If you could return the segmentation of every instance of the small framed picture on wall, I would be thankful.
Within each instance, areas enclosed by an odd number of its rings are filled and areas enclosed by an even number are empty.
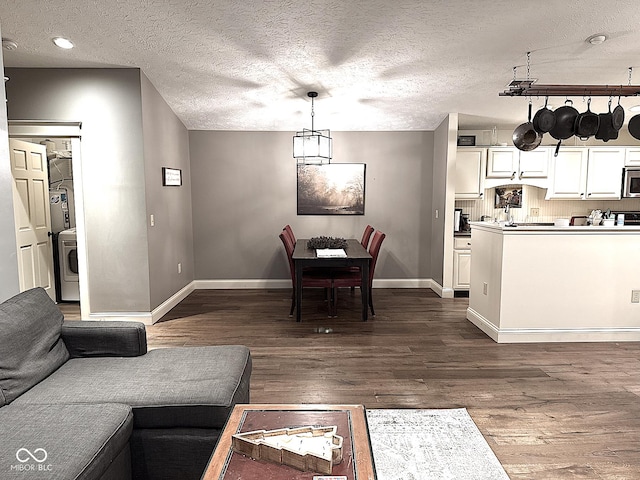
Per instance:
[[[166,167],[162,167],[162,186],[182,186],[182,173],[181,169],[177,169]]]

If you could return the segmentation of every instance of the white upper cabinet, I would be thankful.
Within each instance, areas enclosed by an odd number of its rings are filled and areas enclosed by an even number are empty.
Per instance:
[[[497,178],[515,180],[519,167],[519,149],[506,147],[504,148],[488,148],[487,171],[486,178]]]
[[[621,198],[621,181],[626,149],[606,147],[599,148],[561,147],[558,156],[553,158],[550,179],[546,199],[568,199],[572,200],[581,199],[602,199],[615,200]]]
[[[537,149],[530,151],[520,151],[519,172],[519,179],[530,178],[548,178],[548,171],[552,153],[555,149],[546,147],[538,147]]]
[[[457,153],[455,167],[455,199],[477,199],[482,198],[484,191],[484,170],[486,162],[486,148],[479,148],[470,147],[468,148],[461,148],[457,149]]]
[[[589,148],[589,156],[585,199],[621,199],[622,181],[622,172],[624,164],[625,154],[625,148],[604,148]]]
[[[488,148],[487,168],[485,188],[492,187],[509,183],[522,183],[536,186],[546,188],[547,184],[548,171],[552,148],[546,147],[540,147],[531,151],[521,151],[516,148],[508,147]]]

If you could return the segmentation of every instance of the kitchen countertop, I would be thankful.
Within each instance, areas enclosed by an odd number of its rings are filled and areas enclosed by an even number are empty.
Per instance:
[[[472,247],[467,318],[498,343],[585,341],[640,341],[640,305],[634,301],[638,285],[638,273],[640,266],[640,226],[575,226],[531,225],[508,227],[498,223],[472,222]]]
[[[488,230],[499,231],[503,234],[565,234],[569,233],[580,234],[640,234],[640,226],[613,226],[609,227],[605,226],[567,226],[543,225],[527,223],[515,223],[516,226],[508,226],[501,222],[470,222],[471,229],[484,229]]]

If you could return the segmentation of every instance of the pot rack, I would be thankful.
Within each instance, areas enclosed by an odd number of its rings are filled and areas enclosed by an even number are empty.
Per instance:
[[[531,52],[527,52],[526,75],[526,80],[520,80],[516,79],[516,71],[517,67],[513,67],[514,76],[507,89],[499,93],[499,96],[524,96],[531,97],[535,96],[556,97],[567,97],[574,96],[595,97],[599,96],[606,97],[617,97],[640,96],[640,86],[636,85],[631,85],[633,67],[628,67],[628,85],[572,85],[550,84],[546,85],[540,84],[535,84],[536,79],[530,78],[530,68]]]
[[[536,80],[513,80],[504,91],[499,93],[499,96],[517,96],[567,97],[572,96],[599,97],[619,97],[640,96],[640,85],[583,85],[535,84]]]

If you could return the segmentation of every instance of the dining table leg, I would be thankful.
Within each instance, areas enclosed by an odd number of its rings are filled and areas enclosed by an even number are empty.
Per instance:
[[[361,289],[362,311],[362,321],[368,321],[369,297],[370,293],[369,288],[370,283],[369,280],[369,268],[368,261],[366,261],[360,266],[361,276]]]
[[[301,322],[301,314],[302,292],[302,287],[303,269],[302,262],[295,262],[295,272],[296,286],[295,290],[296,314],[296,322]]]

